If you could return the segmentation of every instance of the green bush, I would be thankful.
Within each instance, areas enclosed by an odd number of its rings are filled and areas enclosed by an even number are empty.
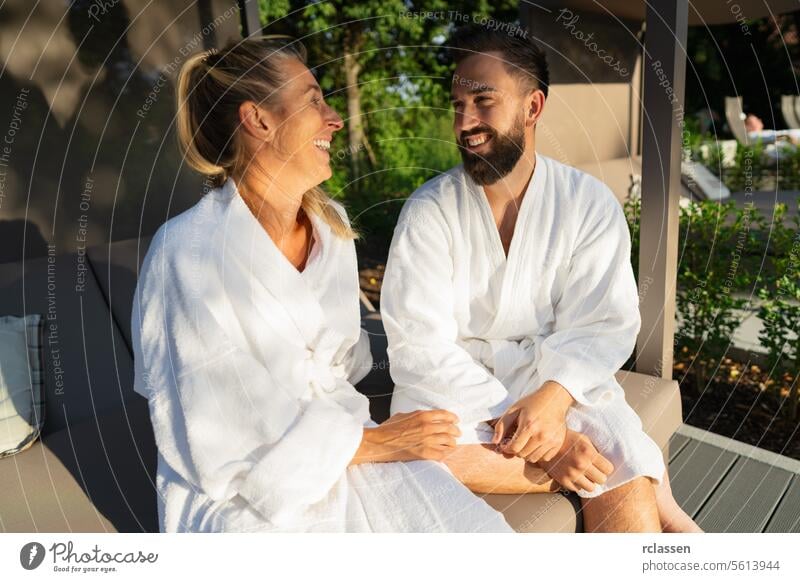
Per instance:
[[[685,355],[694,371],[695,387],[699,394],[728,349],[734,332],[740,323],[737,312],[749,303],[745,298],[736,296],[734,292],[752,289],[758,281],[756,274],[761,271],[760,258],[763,254],[761,234],[765,227],[765,220],[751,203],[738,210],[732,201],[722,204],[713,201],[689,202],[680,212],[680,241],[676,298],[678,325],[675,341],[678,352]],[[640,237],[639,222],[641,203],[639,197],[633,196],[624,204],[632,239],[632,261],[634,272],[638,274]]]
[[[722,204],[710,201],[691,202],[680,212],[680,235],[681,245],[678,264],[677,309],[680,316],[677,341],[680,347],[686,347],[689,355],[694,360],[696,387],[699,393],[709,379],[709,374],[721,361],[729,347],[734,332],[740,323],[737,311],[747,306],[747,299],[735,296],[733,292],[750,287],[755,281],[752,258],[759,242],[754,233],[754,227],[758,228],[764,220],[751,205],[738,210],[733,202]]]
[[[790,223],[786,218],[788,208],[780,203],[776,208],[771,234],[771,252],[768,256],[772,264],[774,276],[768,278],[759,290],[759,296],[762,301],[758,314],[764,325],[759,337],[761,344],[768,349],[768,363],[773,375],[782,378],[787,375],[791,382],[791,387],[787,396],[786,413],[791,420],[797,420],[800,406],[799,382],[800,362],[800,218],[796,213]],[[779,389],[783,386],[783,382],[777,382]],[[800,198],[797,205],[800,211]]]
[[[439,108],[407,107],[374,112],[370,115],[372,148],[378,161],[377,167],[360,178],[357,184],[350,181],[349,154],[344,136],[332,148],[333,177],[324,185],[332,196],[345,199],[350,217],[371,244],[370,254],[385,256],[402,203],[424,182],[459,164],[461,159],[454,141],[451,114]]]
[[[800,146],[797,149],[784,153],[781,158],[775,165],[776,185],[778,190],[800,190]]]
[[[723,168],[723,181],[730,190],[736,192],[758,190],[762,185],[765,178],[767,167],[764,160],[764,145],[759,141],[751,145],[737,144],[734,166],[727,168]]]

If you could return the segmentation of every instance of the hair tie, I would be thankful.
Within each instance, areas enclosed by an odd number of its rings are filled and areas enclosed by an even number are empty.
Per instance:
[[[212,48],[208,52],[205,56],[203,60],[204,63],[211,67],[215,66],[220,60],[220,55],[217,50]]]

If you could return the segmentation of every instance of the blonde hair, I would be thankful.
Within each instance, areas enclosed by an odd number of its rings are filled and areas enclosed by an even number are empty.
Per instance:
[[[177,85],[177,134],[179,148],[184,159],[189,166],[209,179],[213,186],[219,187],[230,177],[241,177],[248,155],[238,134],[240,122],[238,111],[242,102],[250,100],[268,107],[275,104],[281,87],[286,81],[281,65],[285,59],[292,58],[306,64],[307,55],[305,47],[298,41],[284,35],[271,35],[230,42],[218,51],[214,49],[191,56],[180,69]],[[307,214],[313,213],[326,222],[336,236],[353,239],[359,236],[334,206],[329,196],[319,187],[314,187],[304,193],[301,206]]]

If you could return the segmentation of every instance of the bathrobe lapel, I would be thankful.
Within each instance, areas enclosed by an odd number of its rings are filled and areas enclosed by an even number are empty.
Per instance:
[[[544,189],[547,176],[547,166],[537,153],[535,168],[520,207],[507,257],[502,244],[488,201],[482,187],[476,183],[465,173],[465,177],[469,192],[482,219],[479,223],[483,225],[482,235],[497,264],[504,268],[496,316],[491,321],[483,336],[489,338],[508,337],[509,322],[525,311],[517,302],[524,301],[524,295],[520,293],[521,287],[529,287],[531,271],[536,271],[537,266],[545,262],[545,245],[537,243],[537,233],[531,233],[528,226],[531,216],[540,213],[543,206]]]
[[[292,368],[294,373],[307,373],[312,387],[324,395],[333,393],[346,374],[335,362],[359,337],[357,302],[343,301],[335,305],[324,295],[325,306],[308,280],[288,261],[244,203],[231,179],[223,187],[223,194],[231,197],[223,230],[225,251],[220,255],[227,264],[221,266],[224,273],[236,272],[235,277],[228,277],[225,285],[227,294],[248,294],[240,304],[248,305],[253,313],[272,330],[277,330],[284,342],[280,359],[265,353],[262,357],[283,360],[283,368]],[[326,223],[315,215],[310,215],[321,247],[320,253],[312,260],[322,262],[315,266],[317,284],[323,288],[334,276],[336,292],[345,298],[357,297],[357,289],[349,279],[337,274],[355,272],[355,257],[345,252],[347,265],[334,265],[327,259],[338,250],[333,247],[343,243],[335,237]],[[256,339],[265,332],[253,321],[241,321],[256,349],[270,343]]]

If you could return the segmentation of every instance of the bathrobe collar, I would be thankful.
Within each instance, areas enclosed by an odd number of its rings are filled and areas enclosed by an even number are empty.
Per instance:
[[[330,362],[328,356],[340,346],[348,330],[342,328],[343,322],[325,314],[309,282],[283,254],[244,202],[232,178],[228,178],[220,190],[220,194],[228,203],[228,210],[223,231],[226,248],[222,254],[228,260],[238,260],[242,269],[247,269],[269,294],[273,296],[288,314],[306,345],[307,358]],[[324,270],[333,245],[340,244],[325,221],[310,212],[309,217],[318,235],[319,253],[314,260],[323,263],[317,266],[320,270]],[[343,293],[358,291],[347,289]]]
[[[520,273],[525,273],[524,265],[531,263],[531,253],[537,252],[532,243],[537,239],[528,232],[529,217],[537,213],[542,204],[547,178],[547,165],[544,157],[535,152],[535,167],[520,206],[508,254],[506,257],[492,212],[482,186],[476,183],[462,167],[466,187],[481,215],[485,241],[490,249],[497,268],[504,268],[498,312],[485,333],[486,337],[502,337],[507,317],[515,311],[512,307]]]

